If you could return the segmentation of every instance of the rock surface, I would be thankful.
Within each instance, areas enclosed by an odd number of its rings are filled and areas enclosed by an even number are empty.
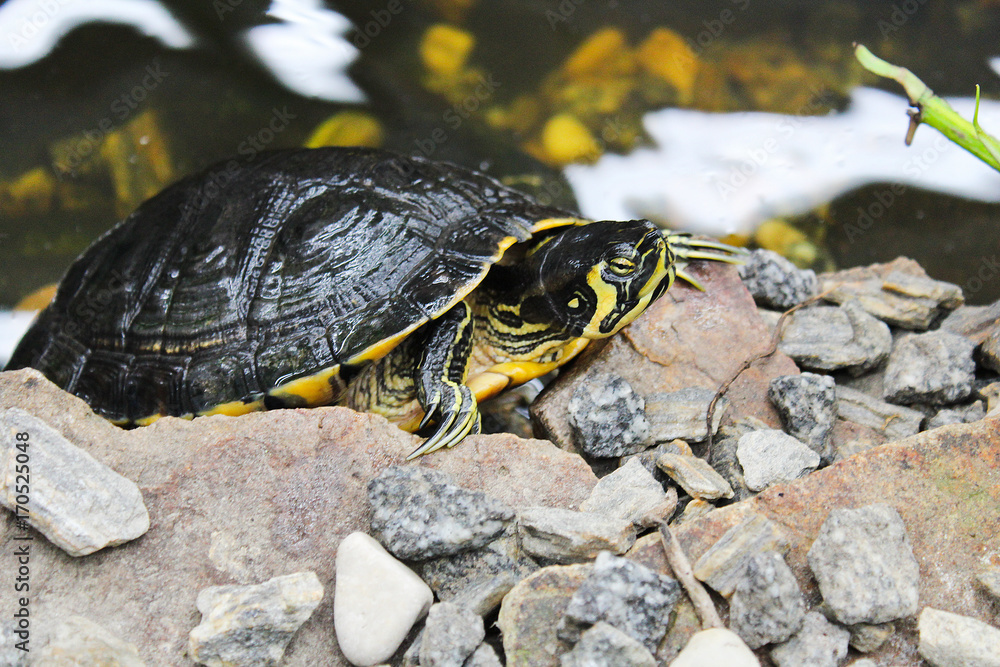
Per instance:
[[[572,650],[561,657],[561,667],[600,667],[613,665],[617,667],[656,667],[656,661],[651,653],[638,641],[613,626],[601,621],[584,632]]]
[[[377,541],[364,533],[355,532],[341,540],[336,559],[337,572],[333,604],[334,627],[340,649],[346,658],[354,665],[373,665],[386,660],[398,649],[415,623],[425,615],[433,602],[432,590],[412,571],[386,551]]]
[[[769,387],[768,396],[779,412],[786,432],[807,445],[820,456],[823,463],[829,463],[832,459],[831,436],[837,415],[835,383],[831,376],[803,373],[799,375],[781,376],[773,379]]]
[[[572,596],[558,631],[560,637],[570,643],[576,642],[582,631],[594,624],[603,621],[613,626],[644,645],[650,652],[654,652],[667,631],[671,613],[681,594],[680,586],[676,580],[656,573],[642,565],[603,551],[596,559],[590,572]]]
[[[111,665],[115,667],[144,667],[145,663],[139,657],[137,648],[134,644],[126,643],[104,628],[81,616],[70,615],[54,626],[50,642],[33,657],[31,664],[36,667],[64,667],[68,665]],[[0,662],[6,666],[17,667],[17,661],[5,662]],[[13,645],[3,642],[4,647]]]
[[[737,457],[742,468],[744,479],[749,489],[753,491],[760,491],[776,483],[798,478],[816,469],[821,461],[820,455],[796,439],[778,430],[766,429],[748,433],[739,439],[737,447]]]
[[[602,478],[594,488],[590,496],[580,506],[580,511],[596,513],[629,521],[638,526],[654,526],[658,520],[668,518],[675,508],[677,501],[676,491],[664,492],[663,488],[637,458],[632,457],[619,468]]]
[[[530,409],[548,438],[562,448],[573,450],[574,446],[566,416],[566,405],[576,386],[595,373],[613,373],[622,377],[642,396],[696,387],[715,391],[741,367],[745,360],[769,347],[771,335],[734,268],[716,263],[691,264],[687,270],[707,288],[701,292],[679,281],[640,317],[602,347],[594,344],[542,394]],[[736,380],[727,393],[732,413],[737,416],[756,416],[775,428],[781,424],[778,415],[765,396],[770,378],[799,372],[788,356],[778,353],[754,365]]]
[[[917,433],[924,418],[923,414],[915,410],[885,402],[855,389],[837,385],[836,390],[838,416],[844,420],[873,429],[891,440],[897,440]]]
[[[819,613],[814,611],[807,613],[799,631],[788,641],[773,648],[770,653],[777,667],[839,667],[847,655],[850,635],[849,631],[830,622]]]
[[[694,575],[725,597],[730,597],[739,583],[744,578],[750,562],[757,554],[772,551],[784,551],[787,543],[784,533],[778,525],[762,515],[749,515],[739,524],[729,529],[700,556],[693,564]]]
[[[623,553],[635,542],[636,530],[631,521],[613,518],[601,514],[574,511],[558,508],[537,507],[523,510],[518,514],[518,534],[523,550],[530,555],[549,562],[570,563],[593,559],[603,550],[619,554]]]
[[[690,495],[696,499],[713,500],[733,497],[734,492],[730,484],[703,459],[698,457],[679,454],[664,453],[657,460],[657,466]]]
[[[791,571],[780,554],[771,550],[755,554],[751,557],[743,576],[737,584],[730,600],[729,619],[730,628],[752,648],[758,648],[766,644],[784,642],[800,629],[806,612],[804,599],[800,588]]]
[[[864,373],[882,364],[889,355],[892,345],[890,330],[885,324],[868,314],[857,303],[849,302],[840,307],[826,306],[814,306],[794,312],[788,319],[782,331],[779,349],[805,368],[824,371],[845,370],[856,375]]]
[[[861,623],[877,624],[916,614],[917,608],[919,571],[902,520],[894,508],[883,502],[854,509],[838,509],[830,512],[808,554],[808,560],[824,600],[838,621],[846,625]]]
[[[951,404],[967,398],[972,393],[972,384],[975,378],[975,363],[973,359],[974,344],[962,336],[944,331],[933,331],[925,333],[904,335],[897,340],[890,356],[886,370],[883,396],[888,402],[907,403]]]
[[[870,314],[889,324],[912,330],[925,330],[942,315],[962,305],[964,301],[961,289],[956,285],[931,279],[917,262],[907,258],[900,257],[886,264],[876,264],[820,275],[820,292],[829,292],[825,299],[838,303],[855,300]]]
[[[148,427],[124,432],[93,414],[81,401],[60,391],[35,371],[0,373],[0,408],[19,407],[44,419],[84,451],[138,484],[154,522],[143,538],[70,563],[66,555],[36,535],[31,554],[33,572],[45,573],[45,594],[32,599],[32,638],[42,644],[68,609],[86,610],[88,618],[138,647],[140,656],[149,665],[190,665],[183,658],[188,632],[197,625],[196,592],[211,585],[255,583],[292,571],[314,570],[322,583],[334,581],[334,555],[342,539],[352,532],[369,530],[371,514],[366,487],[384,468],[402,463],[420,440],[381,419],[340,408],[271,411],[238,417],[206,417],[190,422],[167,417]],[[512,436],[474,436],[440,456],[423,457],[417,464],[448,472],[459,486],[482,491],[515,508],[540,505],[575,508],[587,497],[598,480],[582,460],[541,441],[522,440]],[[286,652],[284,665],[346,665],[334,638],[332,596],[327,596],[295,636]],[[16,572],[14,517],[5,512],[0,538],[0,571]],[[9,619],[14,610],[13,596],[0,595],[0,617]]]
[[[389,467],[368,484],[368,495],[373,509],[372,530],[382,544],[397,557],[406,560],[421,560],[448,555],[483,546],[497,537],[514,517],[514,512],[509,506],[479,491],[465,489],[453,483],[450,476],[439,471],[411,465]]]
[[[208,665],[239,664],[276,665],[280,663],[288,644],[297,630],[311,615],[323,597],[323,587],[314,572],[301,572],[273,578],[259,585],[210,587],[198,592],[197,607],[202,616],[201,623],[189,633],[189,655],[197,662]]]
[[[708,437],[707,416],[709,407],[715,397],[715,391],[699,387],[691,387],[672,392],[660,392],[646,396],[646,413],[650,423],[650,437],[655,442],[668,442],[678,438],[688,442],[702,442]],[[728,406],[728,401],[723,397],[719,401],[713,413],[712,428],[713,435],[717,431]]]
[[[576,447],[586,455],[600,458],[624,456],[645,449],[650,443],[650,425],[646,417],[644,401],[622,377],[609,373],[590,375],[586,382],[577,384],[567,405],[568,422]]]
[[[979,620],[939,610],[926,606],[919,616],[919,654],[933,667],[1000,667],[1000,630]]]
[[[737,267],[740,277],[757,304],[762,307],[786,310],[817,294],[818,280],[814,271],[799,269],[787,259],[772,250],[758,249],[751,252],[744,264]]]
[[[0,407],[0,504],[21,517],[22,522],[38,530],[51,542],[72,556],[84,556],[109,546],[116,546],[138,538],[148,530],[151,522],[140,491],[135,484],[75,445],[44,420],[17,407],[4,410]]]
[[[485,632],[482,618],[470,610],[450,602],[442,602],[433,605],[428,614],[422,635],[419,655],[421,667],[450,667],[463,664],[473,653],[484,639]]]

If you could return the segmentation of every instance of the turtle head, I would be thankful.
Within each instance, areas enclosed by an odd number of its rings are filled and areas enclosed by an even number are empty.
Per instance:
[[[536,282],[523,301],[520,314],[527,321],[560,323],[566,332],[575,337],[594,339],[611,336],[638,316],[671,285],[675,275],[673,252],[659,229],[646,219],[623,222],[597,222],[562,229],[540,240],[528,252],[527,260]]]

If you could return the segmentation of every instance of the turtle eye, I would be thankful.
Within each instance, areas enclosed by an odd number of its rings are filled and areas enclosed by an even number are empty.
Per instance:
[[[636,268],[636,263],[626,257],[615,257],[608,262],[608,266],[613,273],[619,276],[627,276],[634,272]]]

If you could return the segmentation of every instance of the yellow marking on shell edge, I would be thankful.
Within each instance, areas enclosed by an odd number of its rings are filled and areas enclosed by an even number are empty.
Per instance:
[[[215,415],[236,416],[240,416],[252,412],[264,410],[264,402],[262,398],[252,402],[246,403],[242,401],[234,401],[218,405],[210,409],[198,413],[198,416],[211,416]]]
[[[546,374],[566,363],[576,356],[589,344],[590,340],[585,338],[575,338],[566,343],[561,349],[558,358],[553,361],[543,363],[531,361],[524,361],[506,362],[492,366],[470,378],[466,383],[478,401],[482,401],[498,394],[506,388],[519,385]]]
[[[338,375],[340,366],[336,365],[322,370],[314,374],[285,383],[270,390],[269,394],[280,399],[291,398],[302,398],[309,407],[328,405],[338,398],[334,393],[334,386],[330,380]]]
[[[584,218],[567,217],[563,218],[547,218],[540,220],[533,225],[530,230],[532,234],[536,234],[540,232],[555,228],[567,226],[577,226],[589,224],[592,222]]]

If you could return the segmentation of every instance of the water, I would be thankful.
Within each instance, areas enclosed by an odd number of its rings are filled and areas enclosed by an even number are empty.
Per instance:
[[[993,253],[1000,250],[999,176],[949,147],[925,169],[912,166],[936,140],[932,128],[920,128],[916,147],[903,148],[905,100],[884,96],[873,116],[856,112],[882,90],[899,96],[897,87],[862,74],[850,55],[853,40],[915,71],[940,94],[967,98],[979,82],[987,99],[997,99],[1000,7],[985,0],[960,3],[691,1],[666,3],[598,0],[460,2],[448,0],[322,3],[318,0],[175,2],[147,0],[7,0],[0,8],[0,308],[8,308],[39,287],[56,281],[89,242],[166,184],[224,158],[245,159],[265,149],[301,146],[332,116],[325,140],[369,143],[482,168],[545,199],[595,215],[606,209],[714,233],[752,233],[761,219],[780,217],[815,243],[826,264],[845,266],[910,255],[937,277],[963,285],[971,303],[1000,299],[1000,280]],[[765,155],[751,174],[757,190],[742,184],[729,195],[718,186],[755,155]],[[613,192],[615,182],[648,183],[643,191]],[[994,102],[983,122],[1000,134]],[[790,123],[793,133],[754,130],[762,121],[767,129]],[[656,155],[656,169],[634,161],[641,155]]]

